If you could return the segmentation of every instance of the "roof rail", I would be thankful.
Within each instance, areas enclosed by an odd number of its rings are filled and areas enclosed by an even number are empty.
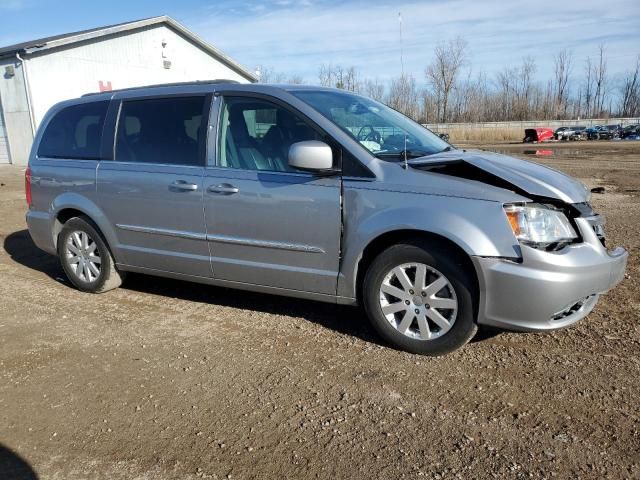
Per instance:
[[[213,85],[218,84],[239,84],[240,82],[234,80],[224,79],[214,79],[212,80],[204,80],[180,82],[160,84],[156,84],[110,90],[102,92],[92,92],[81,95],[84,97],[109,93],[132,91],[150,88],[172,87],[179,86]]]

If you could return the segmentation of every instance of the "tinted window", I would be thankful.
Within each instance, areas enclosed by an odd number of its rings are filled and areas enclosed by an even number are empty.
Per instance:
[[[80,159],[99,159],[102,131],[109,101],[102,101],[71,106],[63,109],[53,117],[47,126],[40,143],[37,154],[40,157]]]
[[[225,167],[252,170],[283,171],[296,171],[288,166],[288,148],[294,143],[307,140],[323,140],[322,136],[298,116],[288,110],[268,101],[253,98],[235,97],[226,97],[221,117],[219,156],[218,165]]]
[[[119,161],[187,165],[195,166],[204,164],[204,156],[201,149],[205,129],[203,125],[203,112],[205,97],[183,97],[152,99],[123,102],[119,118],[115,159]]]

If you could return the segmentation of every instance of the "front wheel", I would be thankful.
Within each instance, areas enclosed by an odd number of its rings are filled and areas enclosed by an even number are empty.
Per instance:
[[[371,264],[365,276],[363,287],[363,304],[370,321],[378,333],[395,347],[413,353],[435,356],[448,353],[465,345],[477,332],[474,311],[474,297],[476,289],[469,272],[461,263],[457,252],[451,249],[416,242],[393,245],[381,253]]]

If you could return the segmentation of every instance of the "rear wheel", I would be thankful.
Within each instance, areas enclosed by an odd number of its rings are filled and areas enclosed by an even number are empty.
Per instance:
[[[474,312],[475,287],[469,272],[457,260],[457,251],[439,246],[430,246],[421,242],[397,244],[382,252],[372,263],[365,276],[363,288],[363,304],[373,326],[381,336],[397,348],[414,353],[434,356],[448,353],[466,344],[477,331]]]
[[[101,293],[119,287],[123,280],[123,274],[116,269],[114,260],[102,236],[98,230],[88,218],[75,217],[68,220],[64,225],[58,239],[58,255],[63,269],[67,277],[74,286],[83,292]]]

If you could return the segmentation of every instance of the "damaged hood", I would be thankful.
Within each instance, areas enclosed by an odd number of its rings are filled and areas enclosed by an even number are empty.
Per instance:
[[[453,150],[411,160],[407,163],[412,167],[423,170],[429,170],[439,173],[479,181],[503,188],[511,187],[515,191],[522,194],[557,199],[567,203],[579,203],[588,201],[589,191],[586,186],[579,181],[557,170],[535,163],[500,154],[485,151],[473,150]],[[473,175],[476,170],[482,171],[477,175]]]

